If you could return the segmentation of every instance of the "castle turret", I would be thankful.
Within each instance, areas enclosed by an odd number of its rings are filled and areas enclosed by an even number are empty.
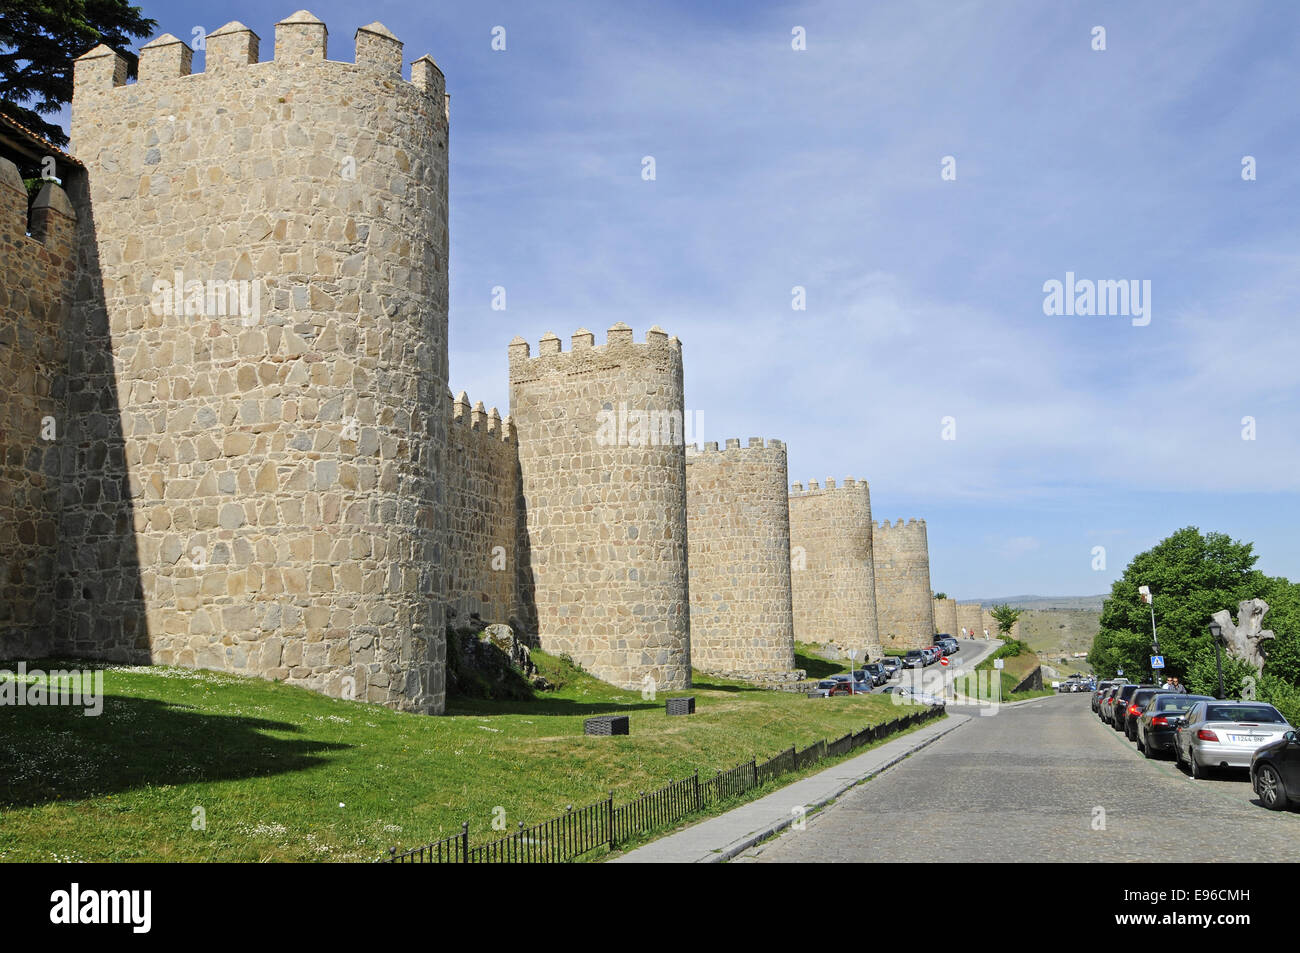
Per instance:
[[[675,689],[690,685],[689,617],[682,361],[681,344],[653,328],[643,343],[634,341],[632,329],[620,322],[609,329],[606,344],[588,347],[582,330],[573,338],[578,345],[565,352],[557,335],[543,337],[539,355],[531,358],[528,343],[516,338],[509,347],[512,418],[517,431],[523,496],[526,501],[526,539],[540,645],[549,652],[566,653],[598,677],[621,687]]]
[[[799,641],[835,644],[859,651],[859,662],[866,656],[875,660],[883,654],[878,632],[870,491],[867,481],[848,478],[840,488],[831,478],[823,490],[816,480],[809,481],[806,490],[796,483],[789,496],[793,607],[795,636]]]
[[[906,524],[901,518],[893,526],[887,521],[878,524],[874,533],[875,590],[880,637],[885,648],[908,649],[925,647],[932,644],[936,633],[929,567],[928,545],[925,520],[909,519]]]
[[[726,449],[696,452],[694,446],[687,446],[686,467],[689,567],[691,657],[694,668],[713,673],[744,677],[789,673],[795,669],[786,450],[782,442],[751,438],[746,448],[737,440],[727,440]]]
[[[105,508],[117,489],[88,485],[66,508],[66,525],[81,529],[65,558],[67,648],[105,657],[225,669],[422,712],[441,712],[444,698],[444,595],[447,344],[447,122],[441,75],[426,57],[402,80],[402,43],[377,22],[357,30],[355,62],[328,61],[326,24],[303,10],[276,24],[273,60],[261,62],[262,40],[241,22],[228,24],[207,36],[205,72],[192,74],[188,49],[168,35],[142,47],[139,82],[125,86],[125,60],[103,45],[76,60],[71,138],[88,171],[90,214],[80,222],[88,277],[69,352],[112,357],[82,370],[70,426],[83,446],[100,439],[105,417],[119,413],[123,445],[119,460],[141,570],[139,590],[117,584],[113,563],[132,526]]]

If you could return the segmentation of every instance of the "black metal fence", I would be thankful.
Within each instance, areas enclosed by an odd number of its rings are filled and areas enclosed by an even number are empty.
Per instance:
[[[654,792],[640,792],[638,797],[621,806],[615,806],[612,791],[607,798],[576,810],[570,805],[563,814],[527,829],[521,822],[517,831],[471,849],[468,842],[468,823],[463,823],[460,834],[400,853],[393,847],[382,861],[396,863],[549,863],[566,861],[603,846],[612,850],[640,835],[676,824],[691,814],[738,797],[791,771],[800,770],[829,757],[836,757],[930,719],[943,712],[938,707],[915,710],[883,724],[868,727],[830,742],[821,740],[800,751],[792,746],[762,764],[753,759],[702,781],[697,770],[692,776],[668,783]]]

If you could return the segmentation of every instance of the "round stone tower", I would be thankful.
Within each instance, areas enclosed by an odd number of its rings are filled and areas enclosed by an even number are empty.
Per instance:
[[[833,643],[877,659],[883,654],[877,623],[875,568],[873,558],[873,524],[868,483],[850,477],[838,488],[834,479],[827,479],[824,489],[815,481],[794,484],[789,497],[793,608],[796,640],[815,643]]]
[[[525,537],[520,543],[519,562],[530,567],[540,646],[548,652],[567,654],[599,678],[624,688],[671,690],[690,686],[690,667],[682,344],[655,326],[642,344],[634,341],[632,329],[621,322],[610,328],[605,345],[596,346],[593,334],[582,329],[572,336],[571,351],[563,351],[559,337],[546,334],[535,357],[524,339],[514,338],[509,347],[511,413],[518,441]]]
[[[884,647],[900,649],[922,648],[933,644],[935,629],[933,598],[930,581],[927,533],[925,520],[909,519],[906,524],[900,519],[892,527],[888,521],[879,523],[874,534],[875,586],[880,635]]]
[[[960,632],[958,621],[958,608],[956,600],[951,598],[933,599],[933,609],[935,629],[937,634],[948,634],[958,638]]]
[[[794,636],[791,585],[790,538],[786,449],[781,441],[750,438],[748,447],[741,447],[739,439],[729,439],[721,451],[716,443],[705,443],[703,453],[688,445],[686,459],[691,651],[692,665],[701,671],[741,677],[785,675],[794,671]]]
[[[72,122],[74,149],[87,169],[90,215],[84,217],[84,339],[70,345],[78,354],[111,353],[111,364],[71,378],[72,427],[89,448],[121,418],[120,485],[129,496],[140,568],[140,592],[114,587],[106,551],[132,527],[103,517],[104,500],[118,491],[106,480],[65,503],[66,525],[85,528],[64,565],[70,642],[101,655],[259,674],[333,694],[424,712],[441,712],[444,698],[443,475],[447,420],[447,121],[443,76],[428,56],[415,61],[404,81],[402,43],[378,22],[355,31],[355,63],[328,61],[326,25],[303,10],[276,25],[274,59],[260,62],[260,37],[236,21],[207,35],[205,72],[191,75],[191,47],[167,34],[142,47],[138,82],[126,85],[125,61],[103,45],[76,60]]]

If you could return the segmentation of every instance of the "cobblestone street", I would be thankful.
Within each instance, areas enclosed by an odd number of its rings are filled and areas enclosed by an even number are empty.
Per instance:
[[[1059,695],[975,719],[809,818],[804,831],[791,831],[737,858],[735,862],[1060,861],[1300,861],[1300,812],[1270,812],[1255,802],[1245,772],[1226,772],[1206,781],[1193,781],[1170,760],[1150,761],[1090,712],[1088,694]],[[954,712],[975,714],[977,709],[953,708]]]

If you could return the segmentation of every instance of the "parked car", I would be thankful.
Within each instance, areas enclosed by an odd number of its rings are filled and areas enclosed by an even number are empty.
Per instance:
[[[865,676],[869,678],[873,686],[885,685],[889,680],[890,675],[886,670],[883,663],[876,662],[865,665],[863,671]]]
[[[885,688],[885,693],[897,695],[911,703],[945,707],[946,703],[942,697],[903,685],[893,685]]]
[[[1136,741],[1136,722],[1154,696],[1159,694],[1163,691],[1155,686],[1138,688],[1131,696],[1117,715],[1117,720],[1120,724],[1119,728],[1129,740]]]
[[[1112,679],[1104,680],[1094,687],[1094,695],[1092,701],[1092,711],[1099,714],[1099,703],[1105,692],[1120,682],[1118,680]]]
[[[945,656],[953,655],[960,651],[960,647],[957,641],[949,635],[940,634],[936,639],[936,644]]]
[[[869,694],[873,686],[870,681],[866,679],[861,671],[855,671],[851,675],[842,673],[831,676],[832,680],[849,687],[848,694]]]
[[[1300,737],[1294,729],[1274,741],[1266,744],[1256,750],[1252,758],[1250,769],[1252,788],[1265,806],[1273,810],[1282,810],[1290,804],[1300,805]]]
[[[1171,692],[1162,692],[1152,697],[1146,708],[1136,722],[1135,732],[1137,749],[1150,759],[1173,750],[1176,722],[1188,712],[1197,702],[1215,700],[1207,696],[1183,694]]]
[[[1098,709],[1098,714],[1100,719],[1105,722],[1109,722],[1111,717],[1110,712],[1114,699],[1118,692],[1123,687],[1122,684],[1116,684],[1111,686],[1102,694]]]
[[[893,656],[885,656],[880,664],[885,668],[887,675],[891,678],[901,670],[903,666],[900,658]]]
[[[926,653],[922,650],[915,649],[908,650],[901,663],[903,668],[911,669],[923,667],[927,664],[926,660]]]
[[[1176,726],[1175,755],[1179,763],[1187,762],[1193,778],[1205,778],[1209,769],[1227,767],[1251,767],[1254,754],[1260,748],[1284,737],[1287,732],[1294,729],[1273,705],[1257,701],[1233,701],[1214,700],[1198,702]]]
[[[831,679],[826,679],[818,682],[814,690],[821,693],[823,697],[829,696],[833,688],[837,687],[838,683]]]
[[[1126,716],[1128,704],[1134,693],[1141,688],[1152,689],[1157,687],[1150,684],[1127,684],[1119,687],[1112,697],[1109,707],[1107,720],[1116,731],[1124,731],[1124,720]]]

